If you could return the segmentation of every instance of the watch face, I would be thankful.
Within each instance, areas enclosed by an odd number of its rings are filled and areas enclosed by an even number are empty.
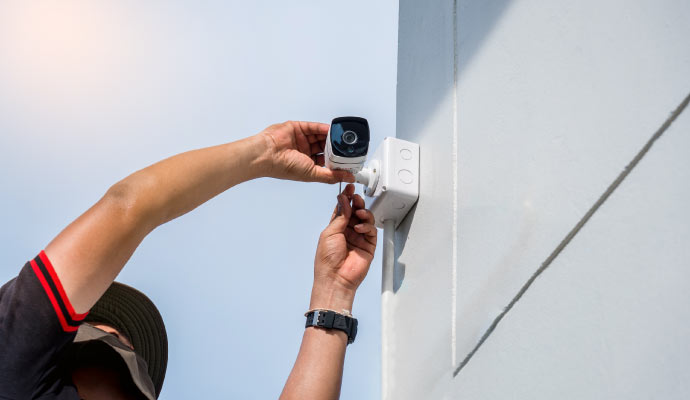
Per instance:
[[[342,117],[333,119],[330,130],[330,137],[333,153],[338,156],[352,158],[365,156],[367,155],[370,138],[368,123],[366,119],[357,117]]]

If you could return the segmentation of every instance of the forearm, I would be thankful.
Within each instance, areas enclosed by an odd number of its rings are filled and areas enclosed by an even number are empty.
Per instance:
[[[341,331],[332,330],[310,327],[305,330],[297,360],[281,395],[280,400],[298,399],[303,400],[327,400],[339,398],[341,385],[345,352],[347,341],[347,335]]]
[[[146,235],[158,226],[193,209],[225,190],[241,182],[261,176],[264,170],[264,160],[265,143],[260,135],[240,141],[180,154],[138,171],[112,186],[102,199],[61,232],[45,249],[54,266],[68,296],[77,312],[82,313],[89,310],[116,277]]]
[[[319,238],[314,267],[314,283],[311,296],[310,309],[324,309],[342,313],[351,312],[356,291],[366,275],[374,255],[376,243],[376,231],[373,214],[365,208],[364,200],[359,196],[354,194],[354,185],[349,184],[338,197],[338,204],[331,217],[331,221]],[[348,338],[345,332],[334,329],[326,330],[309,326],[306,330],[301,347],[295,364],[282,393],[281,399],[338,399],[340,392],[344,359]]]
[[[281,395],[280,400],[300,399],[329,400],[339,398],[343,371],[344,360],[348,339],[346,333],[339,330],[310,327],[305,329],[301,346],[294,366]],[[324,288],[314,285],[309,309],[329,309],[339,312],[343,310],[351,310],[355,292],[339,288]]]
[[[114,185],[109,192],[113,197],[122,196],[131,208],[137,223],[152,229],[190,211],[233,186],[242,182],[262,176],[268,168],[269,160],[266,156],[267,143],[264,137],[257,135],[235,142],[187,152],[169,158],[136,172]]]

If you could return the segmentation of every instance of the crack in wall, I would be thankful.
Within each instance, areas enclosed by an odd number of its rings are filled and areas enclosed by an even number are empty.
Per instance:
[[[457,376],[461,370],[465,367],[483,344],[494,331],[499,323],[505,316],[521,298],[530,287],[535,280],[551,265],[553,261],[580,231],[583,226],[587,223],[594,214],[627,177],[649,150],[657,139],[659,139],[668,128],[684,110],[690,101],[690,94],[688,94],[661,126],[651,137],[641,149],[586,213],[570,231],[530,277],[499,315],[495,318],[490,326],[484,333],[476,345],[465,357],[453,373],[453,377]]]

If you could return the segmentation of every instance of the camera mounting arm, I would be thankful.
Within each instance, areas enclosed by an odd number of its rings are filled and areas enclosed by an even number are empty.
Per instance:
[[[356,183],[361,183],[364,187],[364,194],[371,197],[374,193],[378,183],[380,171],[380,162],[377,160],[372,160],[360,171],[355,174],[355,179]]]

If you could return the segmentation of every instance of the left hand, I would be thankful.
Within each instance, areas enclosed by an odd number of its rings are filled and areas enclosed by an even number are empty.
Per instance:
[[[365,204],[361,196],[354,194],[354,185],[348,184],[343,192],[338,197],[340,213],[337,206],[332,216],[330,223],[320,236],[315,259],[314,282],[310,308],[345,309],[351,310],[356,290],[367,275],[371,263],[373,259],[377,241],[377,230],[374,224],[374,217],[370,210],[365,209]]]
[[[332,183],[343,182],[354,182],[354,176],[348,172],[323,168],[325,142],[329,128],[328,124],[298,121],[288,121],[283,123],[271,125],[256,136],[264,137],[267,144],[268,171],[266,175],[271,177],[298,181]]]

